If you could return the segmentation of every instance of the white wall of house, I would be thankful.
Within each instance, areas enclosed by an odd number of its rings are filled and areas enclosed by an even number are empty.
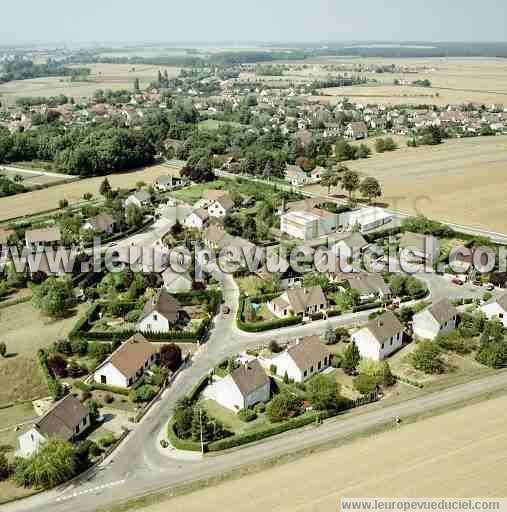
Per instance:
[[[95,382],[101,384],[105,384],[109,386],[112,386],[124,388],[130,387],[129,386],[128,378],[121,373],[111,362],[109,362],[100,367],[96,370],[93,377]]]
[[[34,427],[18,437],[19,449],[19,455],[23,457],[29,457],[35,453],[39,448],[46,440],[46,438],[40,434],[38,430]]]
[[[286,372],[289,378],[294,380],[296,382],[303,382],[303,373],[295,363],[293,359],[291,358],[287,352],[284,352],[271,359],[271,364],[276,366],[276,374],[283,378]]]
[[[204,225],[204,223],[202,219],[197,214],[193,213],[192,213],[186,217],[183,223],[185,227],[190,228],[201,230],[203,229]]]
[[[440,325],[430,312],[428,309],[413,316],[413,333],[420,338],[425,339],[434,340],[440,335],[448,333],[456,327],[456,317],[450,320],[443,325]]]
[[[168,320],[162,315],[158,312],[154,311],[148,315],[137,324],[137,330],[141,332],[151,332],[155,333],[160,332],[168,332],[170,329],[170,324]]]
[[[235,412],[237,412],[245,407],[245,401],[239,389],[230,375],[227,375],[226,377],[213,383],[206,391],[205,396],[214,400],[221,405]]]
[[[125,207],[129,206],[130,204],[134,204],[140,208],[144,205],[134,196],[129,196],[125,201]]]
[[[498,303],[494,302],[480,307],[480,309],[486,316],[490,320],[494,318],[498,318],[502,323],[504,327],[507,327],[507,313]]]
[[[403,340],[403,334],[401,331],[381,344],[377,340],[367,328],[364,328],[354,333],[353,333],[351,337],[358,347],[361,357],[368,358],[379,361],[388,357],[392,353],[402,346]]]

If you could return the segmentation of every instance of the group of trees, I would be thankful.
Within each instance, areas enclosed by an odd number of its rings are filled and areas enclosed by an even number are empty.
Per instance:
[[[17,194],[26,192],[27,188],[20,183],[10,179],[4,176],[0,176],[0,197],[5,197]]]
[[[61,278],[50,277],[40,285],[34,288],[32,300],[33,304],[37,308],[45,315],[52,318],[62,318],[75,304],[75,298],[71,280],[67,277]]]
[[[33,61],[19,57],[14,59],[3,64],[3,71],[0,75],[0,83],[4,82],[54,76],[87,77],[90,73],[90,69],[81,67],[77,68],[66,67],[59,62],[49,58],[46,63],[36,65]]]
[[[362,180],[357,172],[353,171],[342,165],[338,169],[337,171],[327,170],[322,177],[321,182],[323,186],[327,187],[329,196],[331,188],[340,184],[341,188],[347,192],[351,201],[355,192],[359,190],[363,197],[367,197],[370,203],[376,198],[381,197],[382,193],[380,184],[376,178],[372,177],[366,177]]]
[[[393,151],[397,149],[397,146],[394,141],[391,137],[387,137],[385,138],[377,138],[375,142],[375,148],[377,152],[378,153],[382,153],[388,151]]]

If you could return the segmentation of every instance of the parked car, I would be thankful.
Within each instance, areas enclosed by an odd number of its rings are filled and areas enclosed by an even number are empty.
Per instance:
[[[494,286],[492,283],[487,283],[484,287],[489,291],[493,291],[495,287]]]
[[[481,281],[477,280],[476,280],[471,283],[475,286],[480,287],[482,287],[483,283]]]
[[[230,314],[231,310],[229,306],[224,305],[222,308],[222,313],[224,316]]]
[[[455,278],[451,280],[451,283],[457,285],[457,286],[461,286],[464,285],[464,282],[461,280],[457,278]]]

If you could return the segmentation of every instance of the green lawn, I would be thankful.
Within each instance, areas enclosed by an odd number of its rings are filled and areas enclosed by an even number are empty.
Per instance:
[[[222,180],[217,180],[202,184],[197,184],[187,187],[180,189],[170,193],[171,196],[178,200],[191,204],[193,204],[202,198],[203,193],[207,190],[212,189],[217,189],[222,188],[226,183]]]
[[[271,425],[271,424],[264,413],[259,415],[257,419],[248,423],[243,422],[238,418],[237,414],[224,407],[223,407],[213,400],[206,400],[205,404],[209,415],[218,420],[229,430],[235,433],[235,434],[249,432],[265,428]]]
[[[262,279],[256,276],[250,276],[236,279],[236,283],[240,289],[242,293],[251,297],[256,296],[262,293],[262,287],[265,283]]]
[[[204,121],[201,121],[198,125],[198,129],[212,130],[216,130],[223,126],[230,126],[234,128],[242,128],[245,126],[237,122],[227,121],[220,121],[212,119],[208,119]]]

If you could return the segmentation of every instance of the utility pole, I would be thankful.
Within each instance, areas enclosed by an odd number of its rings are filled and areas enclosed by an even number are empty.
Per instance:
[[[203,408],[199,407],[199,413],[200,427],[200,431],[201,449],[201,453],[204,454],[204,445],[203,438],[202,419],[202,409]]]

